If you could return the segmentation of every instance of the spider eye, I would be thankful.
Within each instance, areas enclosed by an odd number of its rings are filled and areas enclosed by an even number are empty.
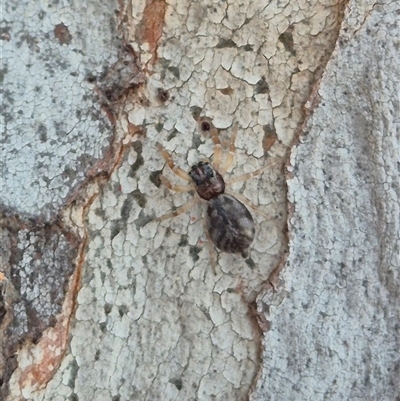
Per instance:
[[[202,162],[199,162],[199,163],[192,165],[191,168],[192,171],[196,169],[197,168],[202,165]]]
[[[191,171],[192,171],[200,167],[206,166],[210,164],[207,162],[200,161],[199,163],[198,161],[198,163],[191,166]]]
[[[210,165],[208,164],[210,163],[205,163],[204,166],[204,171],[207,178],[212,178],[214,176],[214,172]]]

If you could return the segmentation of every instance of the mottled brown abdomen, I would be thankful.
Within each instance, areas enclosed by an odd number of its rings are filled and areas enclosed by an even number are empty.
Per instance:
[[[216,247],[222,251],[232,253],[241,253],[247,250],[254,238],[255,234],[255,227],[253,219],[250,213],[242,203],[232,196],[224,193],[208,201],[206,220],[206,226],[212,240]]]

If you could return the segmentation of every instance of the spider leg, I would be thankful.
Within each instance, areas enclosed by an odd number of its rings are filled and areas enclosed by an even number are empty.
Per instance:
[[[181,185],[175,185],[170,182],[165,176],[161,175],[160,178],[161,182],[170,190],[177,192],[189,192],[189,191],[194,189],[193,184]]]
[[[233,183],[242,182],[259,175],[271,167],[275,165],[280,163],[283,159],[277,159],[279,160],[270,161],[265,165],[263,167],[256,170],[252,172],[243,174],[238,176],[232,177],[229,179],[225,182],[229,185]]]
[[[215,170],[219,171],[219,167],[221,162],[222,156],[222,147],[218,134],[218,129],[213,126],[212,125],[211,132],[211,136],[214,143],[213,163],[212,163]]]
[[[154,217],[153,221],[162,221],[171,218],[175,217],[187,211],[198,202],[198,198],[192,198],[184,204],[172,212],[163,215],[155,218]]]
[[[255,212],[259,214],[265,218],[267,220],[271,220],[274,218],[273,217],[268,215],[263,212],[255,205],[248,199],[244,196],[240,194],[230,190],[228,190],[226,188],[225,192],[231,195],[236,198],[241,202],[250,208]]]
[[[235,158],[235,150],[236,150],[235,146],[235,142],[237,134],[238,128],[237,124],[235,124],[232,134],[230,139],[229,152],[222,166],[219,171],[221,175],[224,175],[232,166],[234,162]]]
[[[176,175],[185,180],[191,182],[191,179],[187,172],[179,167],[175,165],[171,155],[170,156],[169,152],[159,143],[156,144],[158,150],[163,158],[164,158],[169,167]]]

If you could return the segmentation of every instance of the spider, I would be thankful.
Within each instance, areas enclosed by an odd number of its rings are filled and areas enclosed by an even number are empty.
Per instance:
[[[237,131],[236,124],[230,139],[229,151],[226,157],[222,161],[222,147],[218,132],[209,119],[203,118],[199,123],[200,130],[204,132],[209,131],[214,145],[213,159],[212,163],[202,161],[192,166],[188,172],[175,165],[171,155],[159,142],[156,146],[159,152],[175,175],[189,183],[185,185],[173,185],[165,176],[161,175],[160,180],[169,190],[177,192],[186,192],[195,191],[195,196],[183,205],[179,207],[174,211],[155,218],[152,221],[160,221],[175,217],[187,211],[194,205],[202,200],[207,201],[207,207],[205,213],[205,232],[208,242],[211,262],[214,272],[216,264],[215,250],[212,244],[221,251],[229,253],[239,253],[245,256],[255,237],[255,224],[253,218],[245,204],[256,212],[268,219],[270,218],[262,212],[245,197],[226,188],[226,186],[237,182],[243,182],[260,174],[274,164],[270,162],[260,169],[224,180],[225,173],[231,168],[235,158],[235,142]]]

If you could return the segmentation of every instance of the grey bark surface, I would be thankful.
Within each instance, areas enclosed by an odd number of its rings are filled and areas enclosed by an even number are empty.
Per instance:
[[[279,278],[281,282],[276,293],[260,296],[260,302],[269,305],[268,319],[272,328],[264,334],[263,370],[251,400],[398,400],[400,396],[399,365],[400,335],[399,331],[400,313],[399,269],[400,265],[400,72],[397,47],[400,38],[399,3],[375,4],[361,26],[354,32],[343,32],[318,90],[319,104],[309,122],[299,145],[295,148],[291,158],[293,176],[288,180],[289,200],[294,208],[289,220],[289,256]]]
[[[22,1],[15,3],[11,1],[4,3],[2,19],[2,75],[4,88],[2,100],[2,151],[0,161],[2,176],[2,206],[28,217],[50,219],[56,215],[74,188],[84,180],[87,173],[104,154],[112,135],[111,124],[101,113],[102,99],[92,95],[110,66],[117,61],[118,51],[121,46],[116,29],[117,21],[113,8],[117,3],[102,6],[96,2],[87,2],[83,5],[73,5],[68,2],[38,2]]]

